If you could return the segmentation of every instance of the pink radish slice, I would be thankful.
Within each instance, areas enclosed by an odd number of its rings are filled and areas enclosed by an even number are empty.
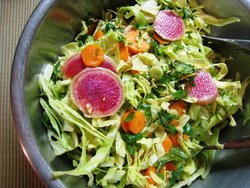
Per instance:
[[[162,10],[164,11],[160,11],[156,17],[155,21],[154,22],[154,29],[156,33],[164,39],[167,40],[174,41],[179,39],[183,36],[185,27],[182,19],[180,16],[173,12],[168,10]]]
[[[98,67],[96,68],[87,68],[74,77],[71,87],[71,98],[74,103],[83,113],[87,117],[97,118],[100,117],[105,117],[113,115],[118,111],[124,102],[123,87],[120,78],[110,70]]]
[[[80,72],[85,68],[85,66],[83,62],[82,58],[80,54],[76,54],[72,56],[67,60],[66,60],[65,64],[62,67],[63,77],[66,78],[72,78]]]
[[[191,86],[190,90],[188,95],[191,97],[197,98],[197,104],[206,105],[214,101],[218,96],[218,90],[214,81],[212,77],[209,73],[202,70],[200,70],[197,74],[194,79],[194,86]]]
[[[104,68],[108,69],[115,73],[117,73],[116,68],[117,67],[116,63],[113,61],[114,60],[109,57],[105,55],[104,57],[104,61],[102,62],[101,67]]]

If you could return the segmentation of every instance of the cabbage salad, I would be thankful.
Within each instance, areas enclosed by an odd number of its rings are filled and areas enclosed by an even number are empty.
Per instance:
[[[242,99],[247,82],[240,83],[238,74],[235,80],[225,78],[228,72],[226,62],[227,58],[221,56],[203,44],[202,35],[209,34],[211,25],[220,26],[239,21],[236,17],[218,19],[203,12],[204,5],[200,5],[194,0],[137,0],[135,5],[119,7],[117,11],[109,10],[103,13],[102,19],[92,18],[82,22],[82,30],[76,37],[74,42],[62,46],[63,56],[59,57],[57,62],[52,62],[45,67],[43,73],[39,75],[39,82],[41,89],[40,103],[44,110],[42,122],[47,129],[48,138],[55,156],[66,155],[72,162],[72,169],[67,171],[53,171],[54,178],[65,175],[76,176],[83,176],[87,178],[88,186],[97,185],[104,187],[124,187],[128,186],[137,187],[180,187],[189,185],[199,177],[204,178],[208,175],[214,158],[215,151],[201,151],[204,145],[220,145],[218,141],[219,134],[224,125],[237,126],[233,116],[242,105]]]

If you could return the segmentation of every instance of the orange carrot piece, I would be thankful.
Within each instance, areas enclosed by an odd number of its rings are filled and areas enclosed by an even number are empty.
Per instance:
[[[151,174],[151,172],[155,173],[155,175],[157,171],[156,167],[150,166],[152,167],[148,167],[145,171],[144,175],[147,176],[147,180],[149,184],[151,184],[155,185],[156,183],[153,179],[150,174]]]
[[[169,153],[171,149],[173,146],[173,144],[170,138],[168,137],[166,137],[162,143],[162,145],[164,149],[165,152],[168,153]]]
[[[136,74],[140,74],[140,72],[136,70],[131,70],[130,73],[136,75]]]
[[[127,112],[123,115],[121,122],[122,129],[127,133],[129,132],[134,134],[138,134],[141,133],[144,128],[146,123],[146,119],[144,114],[142,112],[138,111],[135,111],[131,110]],[[129,117],[130,116],[132,117]]]
[[[102,31],[99,30],[95,32],[93,37],[95,41],[96,40],[97,40],[101,38],[104,34]]]
[[[179,140],[178,142],[179,137],[178,139],[179,135],[177,134],[169,134],[168,136],[169,138],[172,142],[173,146],[178,147],[180,147]]]
[[[169,162],[167,164],[166,162],[165,168],[166,166],[166,170],[171,171],[176,171],[176,168],[174,164],[175,163]]]
[[[133,30],[131,30],[127,33],[126,33],[125,37],[128,43],[128,49],[131,54],[137,54],[141,52],[145,52],[149,50],[150,46],[150,45],[146,40],[141,38],[140,40],[140,31],[135,29]]]
[[[170,42],[166,40],[165,40],[156,33],[154,33],[153,36],[154,39],[159,42],[159,43],[165,45],[163,44],[167,44]]]
[[[177,127],[179,125],[179,121],[176,119],[174,119],[169,123],[175,127]]]
[[[130,110],[126,112],[125,112],[122,117],[121,120],[121,126],[123,130],[125,133],[129,133],[128,125],[128,121],[127,123],[126,120],[131,112],[133,111]]]
[[[124,45],[126,44],[122,42],[119,42],[119,47],[120,55],[120,59],[126,62],[127,61],[129,57],[129,53],[128,46]]]
[[[130,132],[134,134],[138,134],[141,133],[144,128],[146,123],[146,119],[144,114],[143,113],[139,111],[135,111],[134,114],[135,112],[134,116],[131,121],[128,122],[128,127]]]
[[[185,113],[185,105],[183,101],[177,101],[175,102],[170,104],[169,109],[172,110],[176,110],[179,116],[180,116]]]
[[[91,44],[87,46],[81,51],[81,55],[84,63],[87,67],[95,67],[100,66],[104,59],[104,53],[103,48],[96,44]]]
[[[186,134],[183,134],[183,138],[186,142],[190,137],[190,136]]]

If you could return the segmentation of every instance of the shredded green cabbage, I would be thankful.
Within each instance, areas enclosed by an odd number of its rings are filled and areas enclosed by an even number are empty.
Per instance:
[[[210,48],[204,45],[201,36],[210,32],[210,25],[220,26],[239,21],[239,19],[234,17],[220,19],[207,14],[203,10],[204,6],[199,4],[194,0],[187,1],[183,0],[176,1],[172,0],[136,0],[137,4],[118,8],[116,12],[110,10],[105,12],[102,19],[98,20],[93,18],[82,22],[82,29],[73,42],[62,46],[63,54],[54,65],[47,65],[44,70],[39,76],[39,83],[41,90],[40,104],[44,110],[43,117],[43,122],[48,131],[48,139],[54,152],[55,156],[65,155],[72,160],[72,169],[65,171],[56,168],[53,174],[55,178],[63,175],[84,176],[88,178],[88,186],[98,185],[102,187],[115,187],[122,188],[130,185],[141,188],[148,187],[181,187],[189,185],[199,177],[205,178],[209,173],[214,157],[215,151],[202,151],[202,144],[211,145],[219,145],[218,139],[220,131],[225,125],[220,123],[228,118],[230,126],[237,126],[233,116],[242,106],[242,100],[247,86],[250,82],[249,77],[243,82],[226,78],[228,71],[226,59],[217,54]],[[72,55],[79,54],[89,44],[96,44],[102,47],[106,55],[113,59],[116,64],[116,71],[123,85],[125,102],[116,114],[109,117],[92,118],[86,117],[75,105],[71,98],[70,89],[72,78],[64,79],[62,67]],[[167,9],[177,13],[183,21],[185,26],[185,32],[181,39],[174,41],[169,41],[164,44],[159,43],[153,36],[154,32],[153,23],[160,10]],[[189,96],[187,88],[199,70],[210,73],[219,93],[217,99],[206,105],[197,104],[197,99]],[[132,29],[140,29],[141,36],[151,45],[147,51],[135,54],[130,54],[127,61],[121,60],[119,44],[130,45],[126,39],[126,34]],[[122,115],[129,109],[142,111],[146,118],[146,125],[142,132],[138,134],[125,133],[121,127]],[[173,145],[168,153],[166,152],[162,143],[172,135],[176,136],[177,144],[171,141]],[[179,114],[177,110],[171,109],[171,105],[177,101],[181,101],[186,105],[183,114]],[[153,166],[157,171],[148,173],[152,181],[145,175],[145,171]],[[93,36],[98,31],[103,31],[103,36],[96,41]],[[90,34],[90,24],[97,26],[94,33]],[[166,169],[169,163],[175,166],[174,170]],[[249,120],[249,112],[247,112],[245,122]],[[178,124],[174,125],[173,120],[177,120]]]

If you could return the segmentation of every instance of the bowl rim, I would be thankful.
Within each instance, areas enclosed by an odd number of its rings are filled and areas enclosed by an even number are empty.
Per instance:
[[[12,64],[10,82],[10,99],[12,115],[14,122],[16,133],[23,152],[35,172],[46,186],[51,187],[64,187],[62,183],[58,179],[54,179],[52,176],[51,170],[45,160],[42,156],[39,150],[35,140],[33,137],[32,131],[29,125],[30,123],[28,119],[27,112],[25,107],[24,98],[25,66],[27,61],[32,41],[41,23],[46,16],[49,11],[53,6],[57,0],[44,0],[39,2],[37,6],[34,10],[27,22],[23,30],[17,45],[15,53]]]

